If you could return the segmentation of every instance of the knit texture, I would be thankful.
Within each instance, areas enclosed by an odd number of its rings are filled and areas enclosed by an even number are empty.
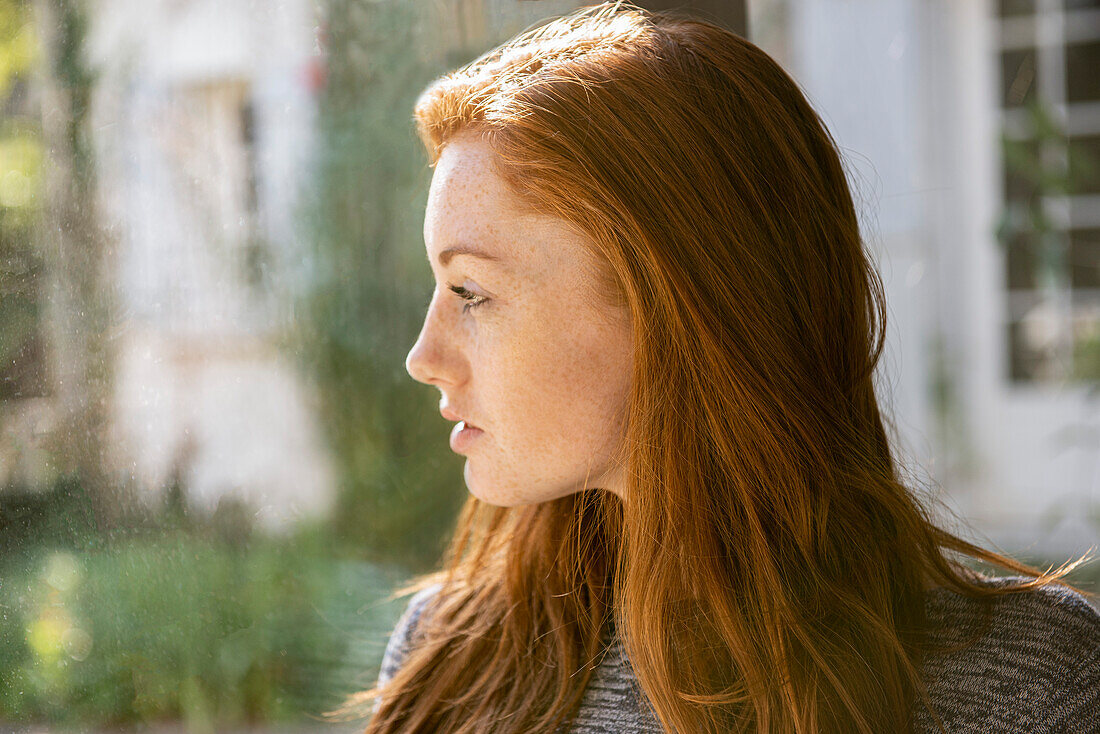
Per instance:
[[[965,650],[929,656],[923,663],[923,674],[932,704],[949,734],[1100,734],[1100,615],[1078,592],[1052,585],[1037,590],[998,597],[992,604],[992,621],[985,634]],[[609,645],[586,690],[570,734],[663,734],[663,729],[638,684],[619,638],[609,635]],[[981,603],[945,589],[926,591],[926,609],[934,630],[931,639],[936,644],[954,644],[968,639],[979,629],[983,619]],[[436,585],[417,592],[410,600],[386,646],[378,683],[385,684],[397,671],[408,652],[409,640],[420,616],[440,586]],[[916,705],[911,730],[917,734],[939,732],[923,704]],[[1001,586],[1019,578],[987,578],[984,583]]]

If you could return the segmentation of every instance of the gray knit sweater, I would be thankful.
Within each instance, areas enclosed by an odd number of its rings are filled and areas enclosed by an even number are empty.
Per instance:
[[[1000,597],[994,603],[992,624],[984,636],[963,651],[930,656],[922,667],[932,701],[949,734],[1100,734],[1100,615],[1081,595],[1062,587],[1047,587],[1039,590]],[[637,682],[619,639],[612,637],[610,647],[594,672],[571,730],[573,734],[660,733],[664,732]],[[927,615],[939,631],[932,638],[938,643],[966,640],[981,620],[979,603],[941,588],[926,592]],[[425,605],[439,589],[438,584],[414,594],[389,640],[379,676],[379,684],[387,682],[399,668],[408,650],[408,640]],[[920,733],[939,731],[923,705],[917,705],[912,731]],[[1011,579],[990,579],[985,583],[1002,585]]]

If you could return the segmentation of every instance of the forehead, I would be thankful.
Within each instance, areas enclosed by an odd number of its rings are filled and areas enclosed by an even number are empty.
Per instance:
[[[578,228],[562,218],[539,212],[516,195],[498,170],[498,154],[486,143],[473,135],[459,135],[445,146],[436,164],[429,193],[424,225],[424,237],[429,261],[434,266],[447,267],[440,259],[440,253],[452,248],[475,248],[500,258],[497,262],[477,260],[536,283],[555,282],[568,283],[593,281],[600,268],[592,254],[588,237]],[[453,262],[474,262],[473,258],[456,257]]]
[[[449,248],[470,248],[489,252],[505,262],[533,256],[535,251],[523,234],[533,234],[544,222],[511,191],[507,183],[496,170],[496,153],[485,143],[473,137],[458,137],[444,148],[436,164],[429,192],[424,224],[424,236],[430,260],[436,261],[439,253]]]
[[[489,145],[479,138],[468,134],[457,136],[444,147],[436,164],[432,180],[430,197],[438,200],[442,197],[444,201],[461,200],[467,203],[471,200],[488,198],[515,206],[517,203],[496,168],[499,158]]]

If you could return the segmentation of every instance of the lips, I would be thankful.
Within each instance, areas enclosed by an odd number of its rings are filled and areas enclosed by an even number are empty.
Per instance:
[[[478,427],[448,408],[444,407],[440,409],[441,415],[446,419],[452,421],[462,421],[467,428],[478,428]]]

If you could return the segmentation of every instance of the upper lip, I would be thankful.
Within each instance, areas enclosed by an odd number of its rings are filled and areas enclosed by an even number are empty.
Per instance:
[[[478,427],[468,421],[466,421],[459,415],[447,407],[441,407],[440,412],[445,419],[453,421],[465,421],[468,427]]]

